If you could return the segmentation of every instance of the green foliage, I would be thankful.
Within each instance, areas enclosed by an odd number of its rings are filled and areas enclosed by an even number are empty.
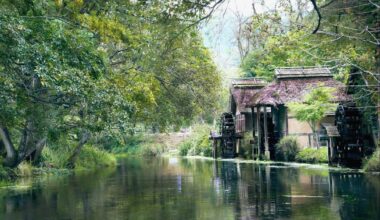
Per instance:
[[[93,146],[90,146],[86,145],[82,150],[80,154],[79,155],[79,159],[77,160],[75,168],[78,169],[91,169],[99,167],[115,166],[116,164],[116,158],[114,155],[107,152],[101,150]]]
[[[326,87],[320,87],[313,89],[307,94],[305,96],[303,101],[299,103],[294,102],[287,104],[290,110],[298,120],[308,122],[312,127],[313,131],[315,131],[315,127],[318,122],[324,117],[326,113],[335,109],[336,105],[331,103],[332,95],[335,89]]]
[[[380,149],[378,148],[364,164],[364,170],[368,172],[380,172]]]
[[[71,146],[77,146],[84,134],[91,134],[91,142],[106,137],[98,142],[105,150],[123,152],[124,134],[133,132],[139,126],[163,131],[169,128],[189,124],[197,117],[210,117],[214,114],[221,80],[208,50],[204,46],[196,26],[191,26],[214,1],[201,1],[201,4],[190,2],[182,2],[174,4],[163,1],[46,1],[39,0],[27,1],[0,0],[0,83],[0,126],[10,131],[13,142],[22,144],[14,149],[17,163],[25,159],[24,154],[33,151],[39,141],[47,139],[49,146],[43,153],[43,161],[50,166],[63,167],[67,158],[74,152]],[[142,151],[147,155],[155,155],[162,150],[147,147]],[[71,139],[67,146],[59,143],[62,138]],[[88,156],[99,153],[87,149]],[[22,142],[27,139],[29,143]]]
[[[179,147],[179,155],[184,156],[194,156],[198,155],[202,156],[211,157],[212,155],[212,145],[210,139],[209,141],[210,130],[212,130],[212,127],[208,125],[195,125],[192,129],[193,132],[189,138],[182,143]]]
[[[155,157],[160,156],[168,151],[167,147],[164,143],[160,143],[154,138],[156,137],[140,134],[137,135],[129,136],[124,137],[124,142],[125,144],[116,145],[111,148],[110,152],[118,156],[130,156],[151,157]]]
[[[286,136],[280,140],[278,144],[275,145],[275,156],[276,160],[283,161],[295,161],[296,157],[300,150],[299,144],[296,137],[288,136]]]
[[[16,172],[17,174],[17,176],[25,177],[32,176],[32,165],[29,163],[25,161],[23,163],[19,164],[19,165]]]
[[[167,151],[166,146],[165,146],[161,144],[145,143],[139,147],[138,155],[144,157],[155,157],[160,156],[166,152]]]
[[[310,163],[328,163],[328,151],[327,147],[322,147],[318,149],[316,148],[306,148],[302,150],[297,154],[295,159],[296,159],[297,162]]]

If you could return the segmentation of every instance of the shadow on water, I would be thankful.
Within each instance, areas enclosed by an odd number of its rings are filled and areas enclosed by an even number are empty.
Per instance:
[[[168,158],[152,159],[151,160],[131,158],[122,161],[120,166],[87,173],[79,173],[61,177],[50,177],[31,181],[30,187],[12,188],[0,188],[0,219],[163,219],[323,219],[380,219],[380,177],[352,172],[351,173],[301,167],[272,166],[267,164],[254,164],[204,160]]]

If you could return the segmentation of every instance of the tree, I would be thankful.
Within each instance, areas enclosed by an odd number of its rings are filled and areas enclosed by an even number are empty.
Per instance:
[[[189,122],[198,115],[208,111],[216,101],[220,80],[218,73],[206,48],[202,44],[196,25],[210,15],[206,10],[214,8],[223,1],[180,1],[178,5],[163,1],[128,1],[124,0],[108,1],[18,1],[0,0],[0,50],[0,146],[5,155],[4,165],[14,167],[27,158],[37,161],[44,144],[55,145],[60,138],[65,137],[74,147],[68,161],[68,166],[73,167],[83,146],[93,137],[105,134],[120,136],[133,130],[137,123],[148,125],[159,123],[164,129],[173,125],[181,125]],[[13,144],[17,138],[20,144],[17,148]]]
[[[315,142],[318,149],[320,145],[319,142],[319,138],[317,128],[321,120],[325,116],[327,112],[334,111],[336,108],[336,104],[331,103],[332,95],[331,95],[334,91],[334,89],[325,87],[319,87],[311,90],[304,98],[303,102],[293,102],[288,104],[289,109],[294,115],[297,120],[307,122],[310,126],[312,130]]]

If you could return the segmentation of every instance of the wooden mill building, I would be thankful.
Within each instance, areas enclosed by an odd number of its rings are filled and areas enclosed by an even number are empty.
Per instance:
[[[314,146],[311,128],[308,123],[299,121],[288,111],[287,104],[291,102],[301,102],[305,95],[313,89],[321,86],[335,88],[333,96],[333,101],[337,103],[343,103],[348,102],[352,99],[346,93],[344,84],[334,79],[333,76],[328,68],[321,68],[312,67],[308,68],[280,68],[275,70],[275,80],[271,83],[267,83],[261,79],[251,78],[245,79],[233,80],[230,89],[230,111],[235,115],[237,127],[236,132],[241,134],[244,138],[239,147],[238,152],[243,150],[253,148],[251,152],[254,158],[261,156],[265,156],[269,159],[274,159],[275,144],[283,137],[289,135],[296,136],[302,148]],[[327,127],[334,126],[335,118],[335,112],[330,112],[324,118],[317,128],[322,132]],[[327,130],[335,130],[330,128]],[[323,145],[327,146],[327,142]]]

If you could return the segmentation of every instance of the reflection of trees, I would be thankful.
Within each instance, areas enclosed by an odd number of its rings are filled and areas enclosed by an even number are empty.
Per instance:
[[[300,168],[280,167],[271,165],[246,164],[230,162],[194,160],[173,160],[161,159],[155,160],[127,159],[120,167],[101,170],[91,173],[74,174],[67,177],[52,178],[34,183],[34,187],[21,192],[0,190],[0,219],[186,219],[303,219],[311,217],[315,219],[380,219],[378,207],[380,207],[380,176],[366,176],[356,173],[340,173]]]
[[[332,194],[332,198],[340,200],[339,214],[342,219],[380,219],[380,214],[379,210],[380,206],[380,177],[378,176],[365,175],[360,173],[352,173],[330,172],[330,183]]]
[[[271,169],[270,166],[264,166],[252,164],[243,164],[227,162],[218,164],[218,175],[216,179],[220,177],[223,191],[224,202],[235,206],[236,218],[241,219],[273,218],[280,217],[286,217],[290,216],[290,198],[283,196],[290,193],[290,186],[281,181],[282,175],[290,175],[280,173],[276,170]]]

